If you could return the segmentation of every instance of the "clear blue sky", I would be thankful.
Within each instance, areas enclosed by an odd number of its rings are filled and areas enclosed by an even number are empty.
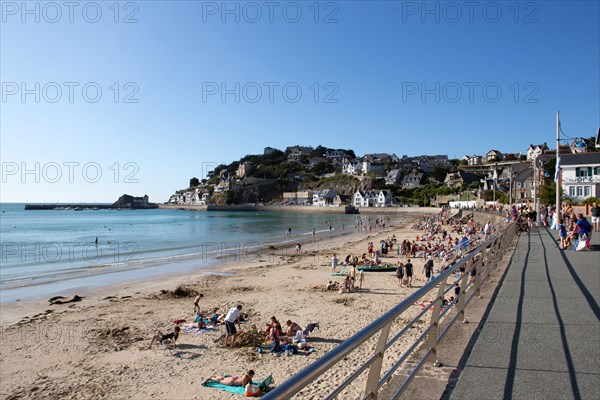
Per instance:
[[[2,2],[1,47],[1,112],[2,202],[87,201],[114,201],[120,194],[149,195],[152,201],[164,201],[174,192],[218,163],[234,161],[247,154],[261,153],[265,145],[282,149],[295,144],[355,149],[356,153],[388,152],[400,155],[447,154],[451,157],[486,153],[491,147],[506,152],[525,151],[530,143],[555,143],[555,112],[560,109],[563,131],[571,136],[593,137],[600,123],[600,10],[598,1],[479,2],[472,10],[462,2],[343,1],[333,2],[273,2],[272,10],[263,2],[226,2],[231,15],[223,9],[223,2],[179,1],[121,2],[117,16],[113,1],[99,2],[101,12],[85,1],[73,9],[52,7],[43,2],[28,2],[29,15],[20,2]],[[239,103],[232,92],[221,98],[221,83],[233,91],[239,82]],[[23,168],[34,170],[39,162],[39,171],[23,175]],[[297,87],[303,91],[300,99],[294,103]],[[98,86],[103,94],[94,102]]]

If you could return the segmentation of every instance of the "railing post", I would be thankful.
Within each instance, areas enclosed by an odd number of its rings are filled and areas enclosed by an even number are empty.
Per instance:
[[[461,278],[459,286],[461,291],[457,297],[457,301],[456,305],[458,310],[458,315],[459,313],[458,319],[462,320],[463,323],[466,323],[465,313],[466,291],[468,280],[468,274],[465,269],[465,272]]]
[[[447,275],[446,278],[441,282],[440,282],[436,298],[435,297],[432,313],[430,324],[431,328],[427,340],[427,346],[431,349],[431,353],[429,356],[428,361],[433,361],[435,367],[440,365],[440,363],[437,354],[437,350],[439,331],[439,325],[442,301],[443,295],[446,288],[446,284],[448,279]]]
[[[381,374],[381,370],[382,366],[384,353],[392,323],[391,322],[384,326],[381,332],[375,351],[377,358],[370,366],[365,391],[365,395],[373,399],[377,399],[378,391],[378,386]]]

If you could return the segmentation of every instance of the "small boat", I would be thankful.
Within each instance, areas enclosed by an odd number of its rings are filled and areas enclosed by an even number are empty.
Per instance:
[[[82,208],[78,207],[76,207],[75,206],[74,211],[82,211]]]
[[[369,272],[389,272],[397,270],[397,266],[391,265],[385,265],[373,266],[367,265],[363,265],[356,268],[360,271]]]

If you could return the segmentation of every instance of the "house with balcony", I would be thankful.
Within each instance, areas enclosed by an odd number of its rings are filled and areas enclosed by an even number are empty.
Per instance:
[[[562,183],[562,188],[566,196],[579,203],[589,197],[600,197],[600,152],[586,152],[577,154],[561,154]]]

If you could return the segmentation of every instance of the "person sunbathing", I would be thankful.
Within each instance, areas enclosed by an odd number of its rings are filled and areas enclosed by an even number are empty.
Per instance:
[[[245,387],[249,383],[251,383],[253,378],[255,374],[253,370],[249,370],[243,377],[235,376],[214,376],[208,379],[220,383],[227,386],[240,386]]]
[[[174,332],[168,334],[164,334],[160,331],[156,331],[158,332],[153,336],[149,345],[146,349],[151,349],[152,345],[159,341],[162,342],[168,340],[175,341],[178,339],[180,332],[180,328],[181,327],[177,326],[174,328]]]

